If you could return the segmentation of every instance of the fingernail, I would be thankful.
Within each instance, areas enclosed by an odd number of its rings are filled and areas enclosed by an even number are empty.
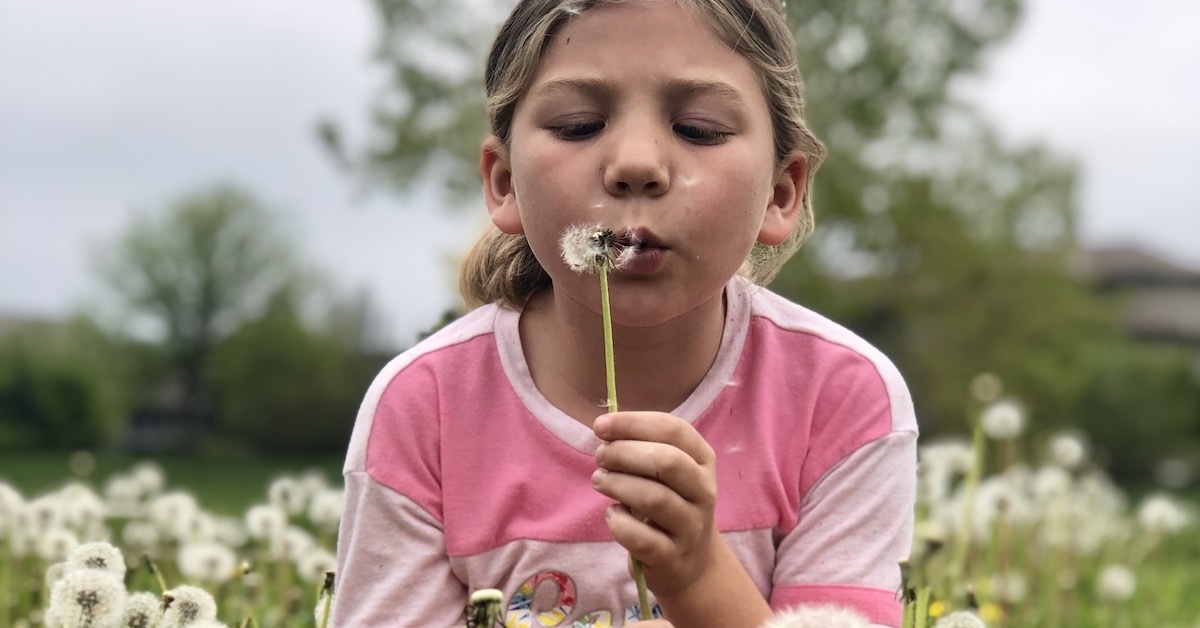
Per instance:
[[[602,414],[595,419],[593,423],[593,431],[596,432],[607,429],[611,420],[609,414]]]
[[[607,472],[601,469],[597,469],[591,476],[591,481],[594,486],[598,486],[600,482],[606,473]]]

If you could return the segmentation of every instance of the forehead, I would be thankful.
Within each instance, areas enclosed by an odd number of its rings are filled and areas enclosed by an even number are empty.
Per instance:
[[[572,18],[551,37],[529,86],[530,94],[541,87],[584,77],[611,82],[615,81],[626,87],[649,84],[729,86],[725,91],[761,96],[760,80],[751,63],[721,39],[705,15],[688,4],[673,0],[632,0],[625,2],[600,3]]]

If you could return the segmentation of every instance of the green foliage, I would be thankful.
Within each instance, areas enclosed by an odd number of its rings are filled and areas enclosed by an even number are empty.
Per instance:
[[[0,341],[0,451],[27,448],[90,448],[108,442],[121,424],[126,406],[119,378],[113,376],[116,356],[93,325],[88,320],[80,319],[62,327],[35,326],[19,329]]]
[[[1115,343],[1095,348],[1087,386],[1074,410],[1077,423],[1084,426],[1107,457],[1113,473],[1119,477],[1145,477],[1168,455],[1185,453],[1200,439],[1200,386],[1196,385],[1192,369],[1193,356],[1186,351],[1168,347],[1138,346]]]
[[[267,451],[342,451],[348,440],[359,402],[380,364],[341,344],[329,335],[307,329],[293,312],[279,311],[244,325],[221,344],[214,355],[212,376],[217,398],[218,427],[222,434],[255,444],[256,449]]]
[[[156,391],[171,386],[180,391],[167,405],[187,422],[195,437],[193,445],[201,443],[212,413],[212,391],[208,378],[213,349],[246,321],[264,313],[274,302],[290,299],[310,282],[299,267],[273,213],[249,193],[234,186],[221,185],[184,195],[161,214],[140,216],[106,252],[100,263],[101,275],[126,312],[131,326],[141,324],[154,332],[157,347],[144,352],[143,372],[158,370],[160,375],[150,380]]]

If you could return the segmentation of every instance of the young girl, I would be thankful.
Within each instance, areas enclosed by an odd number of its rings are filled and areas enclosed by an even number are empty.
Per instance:
[[[506,626],[618,626],[636,621],[639,609],[628,560],[640,560],[656,613],[680,628],[759,626],[779,608],[828,603],[854,609],[880,626],[900,626],[898,561],[910,548],[917,426],[904,381],[885,357],[851,332],[760,287],[771,279],[811,227],[811,180],[824,151],[805,126],[793,43],[778,0],[522,0],[501,29],[488,60],[486,79],[492,134],[483,144],[480,165],[486,202],[496,230],[481,241],[465,263],[461,287],[476,309],[392,361],[371,387],[359,414],[345,467],[346,506],[340,534],[335,626],[460,626],[469,592],[492,587],[503,592]],[[609,275],[617,389],[623,412],[607,413],[599,278],[573,272],[561,257],[560,237],[583,224],[612,230],[632,250],[625,266]]]

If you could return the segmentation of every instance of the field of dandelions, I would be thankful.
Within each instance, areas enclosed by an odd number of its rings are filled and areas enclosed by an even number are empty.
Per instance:
[[[1132,500],[1093,461],[1085,434],[1073,432],[1030,437],[1023,408],[1010,400],[996,400],[979,409],[972,438],[933,440],[921,443],[916,527],[912,555],[902,561],[906,581],[898,595],[906,600],[905,627],[1163,627],[1200,628],[1200,544],[1194,504],[1165,491],[1149,491]],[[237,518],[212,513],[189,492],[170,489],[161,467],[147,461],[110,476],[98,487],[76,480],[44,494],[26,495],[0,480],[0,626],[110,627],[153,628],[236,626],[321,627],[334,565],[335,536],[343,502],[342,491],[317,471],[277,478],[263,489],[261,502]],[[772,627],[846,627],[866,625],[850,614],[822,612],[778,618]]]

